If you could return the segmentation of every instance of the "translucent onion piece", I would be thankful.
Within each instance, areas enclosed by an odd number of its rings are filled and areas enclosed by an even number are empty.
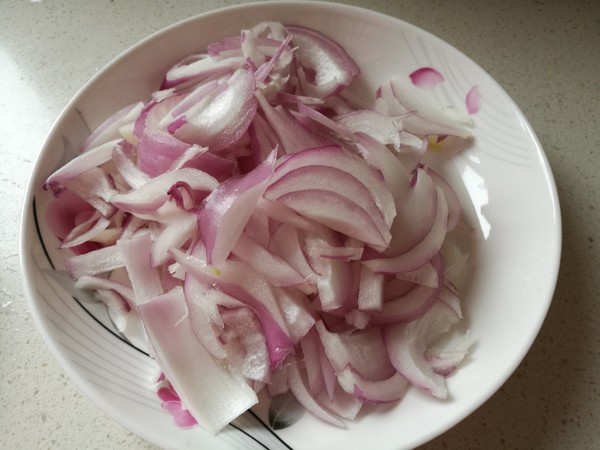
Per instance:
[[[450,330],[450,328],[458,319],[454,312],[446,305],[437,301],[423,317],[411,323],[390,325],[384,328],[383,336],[390,359],[396,369],[413,384],[425,391],[429,392],[435,397],[443,399],[447,397],[448,393],[443,376],[435,372],[425,356],[428,347],[443,334]]]
[[[266,187],[272,173],[276,155],[274,151],[261,165],[251,172],[238,178],[232,178],[221,184],[207,197],[198,214],[198,226],[200,234],[206,247],[207,261],[217,267],[223,264],[241,234]]]
[[[154,354],[164,373],[194,418],[210,433],[215,433],[249,408],[258,402],[256,395],[239,373],[234,372],[227,366],[215,360],[210,354],[197,340],[190,326],[182,290],[175,290],[158,297],[140,307],[141,316]]]
[[[353,60],[340,45],[323,34],[311,29],[295,26],[287,26],[286,30],[292,34],[292,42],[297,48],[295,56],[300,66],[298,72],[300,84],[305,94],[322,98],[338,93],[350,83],[354,77],[360,74],[360,69]]]
[[[466,99],[466,104],[467,112],[472,115],[477,113],[480,109],[482,104],[482,97],[477,86],[473,86],[467,94]]]
[[[430,67],[422,67],[412,72],[409,76],[411,80],[414,85],[423,88],[432,88],[441,83],[445,81],[443,75],[436,70]]]

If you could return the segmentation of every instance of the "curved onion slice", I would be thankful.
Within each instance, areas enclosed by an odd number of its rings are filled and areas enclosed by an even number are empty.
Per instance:
[[[279,159],[275,173],[271,180],[272,184],[289,172],[302,167],[308,167],[323,166],[336,168],[345,171],[358,180],[370,193],[377,207],[385,217],[386,223],[391,223],[396,214],[396,210],[392,193],[381,184],[382,178],[381,173],[365,164],[362,160],[353,155],[348,151],[336,145],[329,145],[312,148],[283,157]]]
[[[459,319],[448,306],[440,302],[436,302],[424,316],[411,323],[390,325],[384,328],[383,336],[390,360],[396,369],[413,384],[424,390],[429,392],[435,397],[443,399],[447,397],[448,393],[443,376],[435,372],[425,356],[426,351],[433,341],[449,330],[452,325]]]
[[[113,205],[124,211],[140,213],[153,212],[155,211],[168,200],[169,196],[168,192],[171,187],[177,183],[185,182],[192,190],[207,191],[212,191],[217,188],[218,184],[217,180],[211,176],[201,171],[190,168],[185,168],[175,171],[167,172],[152,179],[138,188],[127,193],[116,193],[110,199]]]
[[[178,127],[174,134],[178,138],[186,142],[208,147],[214,151],[222,150],[238,141],[248,128],[256,111],[257,103],[254,96],[255,80],[251,71],[241,67],[226,81],[227,87],[201,108],[192,107],[175,121],[185,118],[184,123]]]
[[[82,152],[86,152],[90,149],[102,145],[107,142],[115,139],[120,140],[122,139],[121,128],[129,124],[133,123],[142,110],[144,106],[142,102],[137,102],[122,109],[111,116],[91,133],[82,146]]]
[[[272,173],[275,160],[275,150],[261,165],[251,172],[238,178],[232,178],[219,185],[205,200],[198,214],[198,226],[200,234],[205,243],[208,262],[216,266],[222,265],[241,234],[266,187]]]
[[[297,26],[288,26],[286,30],[292,34],[292,42],[297,48],[295,56],[300,66],[298,73],[300,84],[305,94],[322,98],[338,93],[350,83],[354,77],[360,74],[360,69],[353,60],[340,45],[323,34],[314,30]]]
[[[476,113],[480,110],[482,103],[482,97],[477,86],[473,86],[467,94],[466,99],[466,105],[468,114],[472,115]]]
[[[364,110],[354,111],[334,118],[334,120],[344,126],[353,133],[362,133],[371,137],[384,145],[391,145],[398,150],[401,144],[400,133],[393,120],[388,116],[373,110]]]
[[[432,88],[445,80],[442,74],[436,70],[430,67],[422,67],[412,72],[409,76],[411,80],[414,85],[423,88]]]
[[[351,200],[365,210],[385,242],[389,242],[391,235],[389,231],[391,220],[387,221],[370,192],[358,179],[349,173],[334,167],[320,166],[308,167],[304,166],[290,171],[283,175],[275,182],[270,184],[265,191],[265,198],[279,201],[285,204],[287,203],[279,198],[295,192],[307,191],[306,187],[310,185],[310,190],[316,190],[336,194],[342,192],[344,197]],[[321,223],[311,211],[308,215],[304,213],[303,215]],[[330,227],[338,231],[342,230],[330,225]],[[295,207],[291,208],[300,213]],[[367,239],[360,239],[366,243]],[[360,238],[352,234],[348,235],[355,237]]]
[[[113,150],[121,140],[112,140],[88,150],[70,161],[52,174],[45,182],[43,187],[47,190],[53,190],[55,193],[66,181],[74,178],[86,171],[95,168],[111,159]]]

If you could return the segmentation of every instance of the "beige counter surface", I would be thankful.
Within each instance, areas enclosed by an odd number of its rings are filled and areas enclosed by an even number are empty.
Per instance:
[[[513,376],[487,403],[453,429],[424,446],[428,449],[524,449],[600,448],[600,2],[595,0],[481,1],[453,1],[355,0],[346,2],[398,17],[439,36],[472,58],[495,78],[520,106],[542,143],[553,171],[561,203],[563,226],[563,253],[557,288],[549,314],[533,347]],[[67,102],[88,79],[115,56],[149,34],[186,17],[239,2],[224,0],[182,0],[138,1],[116,0],[77,1],[45,0],[1,0],[0,5],[0,425],[0,449],[144,449],[155,448],[115,422],[79,392],[49,352],[33,322],[21,280],[18,250],[20,210],[29,173],[48,131]]]

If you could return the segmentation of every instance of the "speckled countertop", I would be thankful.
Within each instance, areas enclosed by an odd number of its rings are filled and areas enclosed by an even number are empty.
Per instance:
[[[504,87],[525,113],[544,147],[553,170],[561,202],[564,235],[562,263],[553,303],[543,328],[527,357],[505,386],[482,407],[456,427],[424,447],[429,449],[506,448],[600,448],[600,229],[600,1],[520,1],[448,1],[356,0],[346,2],[399,17],[441,37],[474,59]],[[51,124],[75,92],[99,69],[120,52],[147,35],[183,18],[237,2],[222,0],[133,1],[117,0],[72,1],[46,0],[3,0],[0,4],[0,230],[0,448],[13,449],[141,449],[154,448],[112,420],[76,389],[46,348],[33,323],[22,286],[18,252],[18,235],[21,203],[28,175]]]

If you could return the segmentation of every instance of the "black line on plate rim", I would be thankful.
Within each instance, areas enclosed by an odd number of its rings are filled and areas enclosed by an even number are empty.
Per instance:
[[[136,350],[147,357],[150,357],[149,353],[148,353],[141,349],[137,347],[127,340],[109,328],[104,324],[85,307],[76,297],[72,296],[75,301],[91,318],[103,328],[111,334],[130,347]]]
[[[82,330],[73,323],[68,321],[63,314],[60,313],[54,303],[47,302],[47,308],[50,310],[65,322],[65,326],[59,324],[48,314],[46,314],[47,319],[54,324],[56,328],[62,331],[62,333],[68,336],[70,340],[79,344],[90,354],[91,354],[107,363],[111,364],[110,368],[115,368],[111,361],[100,354],[95,350],[101,348],[107,350],[103,347],[91,347],[86,341],[94,342],[94,337],[85,332],[89,330],[105,341],[109,346],[114,347],[108,336],[100,330],[94,328],[77,316],[78,323],[86,327],[86,330]],[[60,296],[53,284],[48,281],[51,277],[45,277],[47,284],[67,311],[72,314],[78,314],[73,310],[77,307],[65,297]],[[127,366],[127,359],[122,356],[122,348],[117,351],[109,354]],[[128,375],[135,376],[135,373],[130,372],[129,368],[122,367],[116,372],[111,373],[117,376],[119,371]],[[63,341],[62,345],[67,348],[74,354],[80,354],[69,345]],[[86,340],[85,341],[74,334],[82,335]],[[135,368],[139,370],[146,370],[137,366]]]
[[[38,239],[42,247],[42,249],[52,269],[56,270],[55,266],[49,254],[42,236],[38,218],[36,201],[36,197],[34,195],[32,203],[32,209],[34,221],[36,232],[38,236]]]
[[[270,450],[269,447],[252,435],[247,432],[243,429],[232,423],[228,424],[235,429],[242,433],[263,447],[264,448],[268,450]]]
[[[140,349],[118,334],[109,328],[104,324],[83,305],[76,297],[72,296],[76,303],[98,324],[112,335],[130,347],[147,357],[151,357],[146,351]],[[35,227],[39,242],[50,265],[53,270],[57,269],[51,258],[47,249],[46,245],[42,236],[38,218],[36,200],[35,195],[33,198],[32,207]]]
[[[290,450],[294,449],[288,445],[277,433],[275,433],[273,429],[262,421],[260,417],[250,409],[246,412],[251,415],[263,425],[272,435]]]

